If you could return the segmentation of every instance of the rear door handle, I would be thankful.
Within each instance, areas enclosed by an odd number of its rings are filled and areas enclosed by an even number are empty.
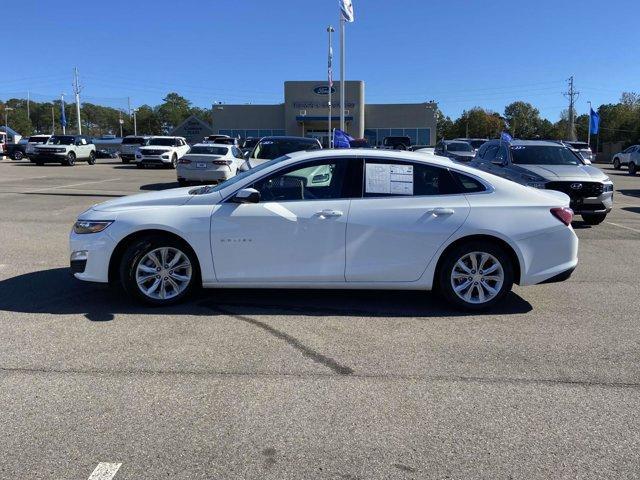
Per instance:
[[[338,210],[337,210],[326,209],[315,213],[315,214],[321,218],[338,217],[343,216],[343,212]]]
[[[451,215],[455,213],[454,209],[448,208],[438,207],[427,211],[427,213],[430,213],[435,216],[446,216]]]

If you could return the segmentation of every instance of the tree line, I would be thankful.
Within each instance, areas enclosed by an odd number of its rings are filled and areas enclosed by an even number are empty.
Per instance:
[[[455,121],[437,109],[437,139],[449,139],[458,137],[497,138],[507,125],[509,133],[515,138],[528,139],[540,138],[547,139],[565,139],[568,121],[568,111],[562,112],[560,119],[555,123],[541,117],[538,109],[528,102],[516,101],[506,106],[502,114],[478,106],[464,111]],[[600,134],[592,138],[592,147],[607,142],[622,142],[626,145],[640,143],[640,95],[632,92],[624,92],[617,103],[601,105],[597,110],[600,116]],[[212,110],[193,106],[189,100],[175,92],[167,93],[162,103],[156,106],[144,105],[137,108],[137,133],[153,135],[167,134],[192,114],[207,122],[212,124]],[[61,115],[60,101],[46,102],[30,102],[27,116],[27,100],[13,98],[0,103],[0,112],[4,117],[4,108],[8,106],[7,117],[9,126],[24,136],[36,133],[51,133],[53,124],[57,133],[61,131],[60,119]],[[90,103],[82,103],[81,115],[83,133],[93,136],[120,133],[120,119],[123,120],[122,131],[124,135],[134,134],[133,118],[126,111]],[[578,139],[586,141],[589,122],[588,114],[577,116],[575,122]],[[75,132],[77,122],[75,105],[71,103],[66,105],[67,132]]]

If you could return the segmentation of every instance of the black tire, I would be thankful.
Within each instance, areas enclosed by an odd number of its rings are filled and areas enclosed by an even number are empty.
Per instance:
[[[605,220],[606,216],[606,214],[600,213],[598,214],[582,214],[582,218],[584,222],[588,225],[597,225],[601,223]]]
[[[174,169],[178,168],[177,167],[177,163],[178,159],[177,160],[177,155],[174,153],[171,159],[171,164],[170,162],[169,168]]]
[[[635,163],[633,162],[629,162],[628,166],[628,170],[630,175],[636,175],[637,171],[637,167]]]
[[[490,242],[489,241],[471,241],[456,246],[447,253],[440,263],[438,273],[436,278],[438,290],[444,298],[458,309],[469,311],[477,311],[489,309],[502,300],[503,297],[512,289],[514,278],[514,268],[510,255],[500,246]],[[498,293],[490,299],[481,303],[474,303],[463,299],[455,292],[452,283],[452,276],[453,270],[457,262],[472,252],[477,252],[486,253],[494,257],[502,268],[503,276],[502,284],[499,288]],[[470,287],[473,294],[473,288],[477,289],[482,287]]]
[[[75,164],[76,156],[74,152],[69,152],[64,162],[63,161],[63,165],[68,166],[74,166]]]
[[[129,164],[130,160],[129,159],[121,158],[122,163],[125,164]]]
[[[145,165],[141,163],[136,163],[136,167],[139,169],[144,169],[145,167]]]
[[[165,306],[179,303],[192,294],[194,290],[200,286],[200,272],[197,259],[191,248],[183,242],[169,236],[157,235],[150,235],[150,236],[138,239],[129,246],[122,257],[120,265],[120,280],[124,289],[130,297],[139,302],[152,306]],[[146,254],[158,248],[169,247],[178,249],[187,256],[192,267],[190,280],[187,287],[180,294],[168,299],[163,299],[151,298],[142,292],[136,280],[136,272],[139,264]]]
[[[23,159],[24,157],[23,151],[17,150],[12,153],[11,158],[15,161],[19,161]]]
[[[621,169],[621,164],[619,158],[615,157],[613,161],[613,165],[614,169],[619,170]]]
[[[43,166],[44,164],[45,163],[41,162],[36,161],[35,164],[38,166]]]
[[[96,161],[96,155],[94,151],[91,151],[88,159],[87,162],[90,165],[95,165]]]
[[[189,182],[187,180],[183,179],[178,179],[178,183],[180,187],[184,187],[189,186]]]

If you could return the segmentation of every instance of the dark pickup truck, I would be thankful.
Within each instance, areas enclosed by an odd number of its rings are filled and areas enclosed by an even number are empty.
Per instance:
[[[19,141],[21,142],[11,144],[11,143],[7,144],[3,144],[3,151],[4,155],[14,160],[22,160],[25,156],[26,142]]]

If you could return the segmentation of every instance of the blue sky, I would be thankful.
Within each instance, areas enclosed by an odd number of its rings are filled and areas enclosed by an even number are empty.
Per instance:
[[[167,91],[178,91],[198,106],[209,106],[214,100],[229,103],[282,103],[284,80],[323,80],[326,74],[327,24],[338,25],[337,0],[180,0],[113,0],[109,2],[56,0],[8,0],[0,15],[15,19],[20,30],[7,29],[7,18],[1,20],[0,44],[8,47],[11,60],[5,60],[0,76],[0,99],[31,91],[36,100],[48,99],[62,92],[71,94],[71,68],[79,67],[84,99],[123,108],[128,96],[134,105],[159,103]],[[588,99],[596,105],[617,101],[622,91],[640,91],[640,49],[637,0],[571,1],[353,0],[357,22],[347,26],[347,79],[365,80],[367,103],[410,103],[435,99],[446,114],[456,117],[465,109],[480,106],[501,112],[510,101],[523,100],[533,103],[547,119],[556,120],[565,105],[566,78],[574,74],[577,89],[581,92],[577,105],[578,113],[586,111]],[[336,79],[338,75],[338,37],[334,42]]]

